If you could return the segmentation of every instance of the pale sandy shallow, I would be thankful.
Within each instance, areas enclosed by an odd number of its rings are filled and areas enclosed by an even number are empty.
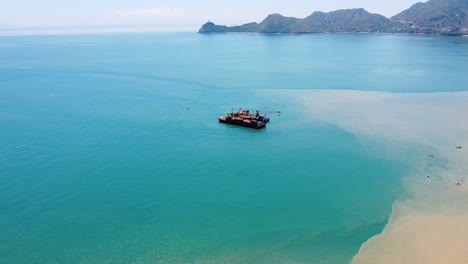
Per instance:
[[[431,212],[430,213],[401,206],[398,209],[399,216],[389,223],[383,233],[372,238],[365,243],[361,248],[358,254],[353,258],[353,263],[380,263],[384,264],[407,263],[431,263],[464,264],[468,263],[468,240],[467,236],[468,232],[468,216],[465,214],[455,214]]]
[[[444,166],[431,166],[431,158],[424,157],[414,165],[415,169],[413,174],[406,177],[404,184],[408,191],[409,196],[394,203],[391,218],[382,233],[368,240],[354,257],[352,263],[387,264],[419,264],[468,264],[468,102],[468,93],[464,92],[445,93],[401,94],[378,92],[350,91],[305,91],[293,100],[303,104],[306,114],[310,114],[321,120],[334,124],[354,134],[374,138],[396,144],[420,145],[433,150],[434,160],[444,160]],[[459,144],[464,148],[456,149]],[[433,176],[428,180],[427,175]],[[461,186],[454,184],[460,182]]]

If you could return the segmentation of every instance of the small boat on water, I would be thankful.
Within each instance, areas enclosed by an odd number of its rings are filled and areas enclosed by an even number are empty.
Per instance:
[[[265,117],[267,113],[276,113],[280,114],[282,112],[278,111],[261,112],[257,110],[255,114],[250,113],[250,110],[240,108],[238,112],[233,111],[224,116],[221,116],[218,118],[219,122],[224,123],[241,126],[245,127],[258,129],[266,127],[266,124],[270,121],[269,117]]]

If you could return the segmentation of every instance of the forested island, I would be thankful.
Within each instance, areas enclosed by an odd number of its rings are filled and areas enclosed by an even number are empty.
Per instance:
[[[339,10],[326,13],[317,11],[304,18],[287,17],[280,14],[271,14],[259,23],[253,22],[238,26],[231,26],[217,25],[211,22],[207,22],[200,28],[199,33],[227,33],[231,32],[248,33],[282,33],[286,34],[315,33],[356,33],[360,32],[375,33],[416,33],[450,35],[463,35],[468,34],[468,0],[430,0],[425,3],[418,3],[390,18],[377,14],[370,13],[363,8]]]

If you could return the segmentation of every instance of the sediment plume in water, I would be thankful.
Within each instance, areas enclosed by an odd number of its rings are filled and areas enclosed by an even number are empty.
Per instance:
[[[324,121],[334,124],[356,135],[375,138],[389,143],[420,147],[433,150],[424,157],[415,157],[414,172],[407,176],[403,183],[408,195],[394,203],[391,217],[383,232],[369,239],[361,248],[352,260],[353,264],[420,263],[428,264],[435,263],[468,263],[468,140],[468,92],[440,93],[395,93],[352,91],[305,91],[297,101],[304,103],[305,111]]]

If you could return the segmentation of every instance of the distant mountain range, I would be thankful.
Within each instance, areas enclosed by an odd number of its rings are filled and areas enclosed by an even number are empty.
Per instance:
[[[418,33],[452,35],[461,35],[468,34],[468,0],[430,0],[425,3],[418,3],[390,18],[377,14],[370,13],[361,8],[341,10],[326,13],[322,12],[314,12],[309,16],[303,19],[291,17],[286,17],[279,14],[271,14],[260,23],[255,22],[242,25],[229,27],[215,24],[211,22],[207,22],[200,28],[199,33],[225,33],[232,32],[255,33],[282,33],[286,34],[313,33],[354,33],[358,32],[379,33]]]

